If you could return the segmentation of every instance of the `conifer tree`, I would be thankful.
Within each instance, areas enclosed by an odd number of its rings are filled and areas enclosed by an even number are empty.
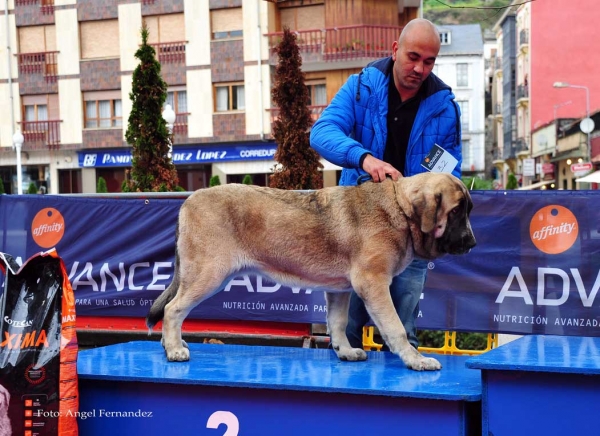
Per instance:
[[[217,186],[221,185],[219,176],[217,175],[212,175],[209,181],[209,187]]]
[[[247,174],[243,177],[242,184],[248,185],[252,185],[253,184],[253,180],[251,175]]]
[[[5,190],[3,182],[1,178],[0,179],[0,194],[5,194]]]
[[[121,188],[125,192],[172,191],[177,189],[178,179],[177,172],[168,151],[171,137],[166,123],[162,116],[163,105],[166,99],[167,85],[161,77],[161,64],[156,60],[154,48],[148,45],[149,30],[144,20],[141,32],[142,44],[135,54],[140,62],[134,71],[130,98],[132,102],[132,108],[128,121],[128,127],[126,133],[126,142],[132,146],[132,168],[129,176]]]
[[[96,193],[107,193],[108,191],[106,180],[102,177],[100,176],[97,181]]]
[[[321,166],[318,153],[310,147],[309,132],[312,122],[311,114],[308,108],[309,97],[308,90],[305,84],[305,76],[301,69],[302,62],[295,35],[285,26],[282,41],[276,46],[275,51],[279,59],[275,70],[274,85],[272,92],[273,102],[279,110],[279,117],[273,124],[272,129],[277,148],[274,158],[279,163],[270,179],[270,187],[285,189],[317,189],[322,187],[322,176],[318,170]]]

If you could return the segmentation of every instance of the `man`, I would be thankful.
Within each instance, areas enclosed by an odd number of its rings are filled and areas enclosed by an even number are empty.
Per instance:
[[[426,171],[421,165],[436,143],[459,160],[452,173],[460,178],[461,151],[460,112],[450,88],[431,72],[440,48],[439,33],[432,23],[424,19],[415,19],[408,23],[392,46],[392,56],[375,61],[347,80],[312,128],[310,139],[312,147],[325,159],[344,168],[339,185],[355,185],[359,176],[366,172],[374,182],[381,182],[389,176],[394,180]],[[427,262],[416,258],[406,270],[392,280],[390,291],[397,312],[407,332],[409,343],[418,348],[415,320],[419,313],[418,304],[426,278]],[[363,301],[352,292],[347,330],[348,339],[353,347],[362,348],[362,329],[369,319]]]

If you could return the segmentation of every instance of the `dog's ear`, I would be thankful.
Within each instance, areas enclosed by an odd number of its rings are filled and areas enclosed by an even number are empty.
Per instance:
[[[442,192],[430,192],[422,192],[413,203],[414,212],[420,219],[420,223],[421,231],[426,234],[433,232],[436,227],[438,220],[438,216],[442,202]]]

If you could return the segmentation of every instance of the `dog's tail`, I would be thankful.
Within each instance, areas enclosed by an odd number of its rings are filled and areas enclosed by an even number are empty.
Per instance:
[[[178,290],[180,282],[180,261],[177,246],[179,235],[179,223],[177,223],[176,230],[176,244],[175,255],[174,276],[172,282],[162,294],[155,300],[146,317],[146,324],[149,329],[148,335],[152,334],[152,329],[157,323],[163,319],[165,306],[174,298]]]

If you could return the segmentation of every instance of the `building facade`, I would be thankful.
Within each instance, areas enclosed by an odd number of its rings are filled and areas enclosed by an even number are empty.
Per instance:
[[[597,189],[597,184],[575,182],[577,178],[598,168],[600,149],[595,149],[599,132],[596,127],[587,134],[581,131],[581,121],[588,116],[593,119],[600,106],[600,82],[594,68],[600,63],[600,53],[594,47],[595,31],[600,14],[593,0],[557,0],[552,2],[513,2],[515,6],[508,9],[495,25],[500,59],[496,68],[498,80],[492,96],[496,103],[495,119],[503,127],[495,139],[494,162],[498,170],[498,185],[505,184],[508,173],[516,174],[523,189]],[[579,169],[573,164],[586,164],[583,171],[572,171]],[[561,26],[553,26],[559,16]]]
[[[463,159],[461,171],[466,175],[485,175],[485,86],[484,63],[484,47],[481,27],[477,25],[437,25],[441,38],[441,47],[434,71],[442,80],[452,88],[461,111],[462,153]]]
[[[118,192],[131,162],[131,150],[124,138],[131,105],[130,94],[133,72],[138,62],[134,55],[141,42],[140,30],[144,20],[150,29],[149,43],[155,48],[168,89],[168,102],[175,111],[173,158],[183,187],[190,191],[207,186],[211,175],[219,175],[221,183],[240,182],[246,173],[252,175],[254,184],[267,184],[267,177],[275,163],[273,157],[276,147],[271,135],[271,122],[278,112],[270,101],[276,57],[272,53],[284,26],[296,31],[311,99],[309,107],[315,119],[350,74],[357,72],[370,61],[389,54],[403,24],[418,16],[420,0],[304,0],[267,1],[261,0],[132,0],[0,0],[0,108],[0,175],[7,191],[16,193],[17,161],[13,143],[13,134],[19,129],[24,135],[21,157],[24,192],[30,184],[46,187],[49,193],[95,192],[98,178],[103,176],[111,192]],[[324,180],[326,186],[335,185],[338,168],[325,162]]]

